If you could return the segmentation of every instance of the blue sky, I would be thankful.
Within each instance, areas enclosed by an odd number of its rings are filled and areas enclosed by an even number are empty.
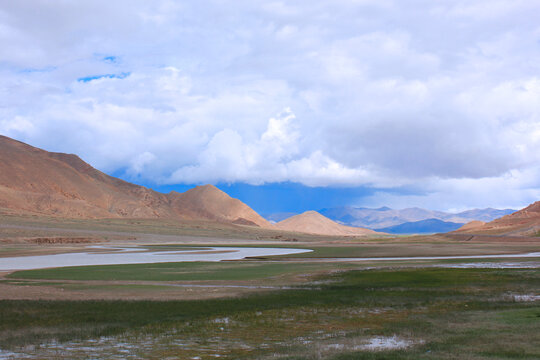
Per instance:
[[[460,210],[478,207],[519,208],[540,199],[540,35],[539,0],[407,0],[379,0],[243,1],[99,0],[74,2],[37,0],[0,3],[0,133],[51,151],[75,153],[100,170],[158,189],[183,189],[202,183],[215,183],[259,209],[289,210],[339,205],[408,207],[415,206],[441,210]]]
[[[255,210],[263,215],[282,212],[287,212],[300,213],[310,210],[320,210],[324,208],[334,207],[348,205],[355,202],[360,203],[362,199],[374,193],[373,189],[360,187],[348,188],[322,187],[310,187],[295,183],[285,183],[276,183],[264,185],[251,185],[243,183],[225,184],[219,182],[216,186],[227,193],[231,196],[242,200],[247,203]],[[165,193],[175,190],[180,192],[188,190],[194,186],[188,185],[164,185],[162,186],[152,186],[153,189]]]

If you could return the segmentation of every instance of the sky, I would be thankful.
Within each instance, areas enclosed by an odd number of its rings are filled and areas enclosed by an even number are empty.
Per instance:
[[[437,210],[456,211],[481,207],[520,208],[540,198],[540,0],[495,0],[441,1],[423,0],[197,1],[137,0],[93,1],[45,0],[21,1],[0,0],[0,133],[51,151],[74,153],[106,173],[162,191],[187,189],[199,184],[213,183],[262,212],[299,211],[340,205],[401,208],[416,206]]]

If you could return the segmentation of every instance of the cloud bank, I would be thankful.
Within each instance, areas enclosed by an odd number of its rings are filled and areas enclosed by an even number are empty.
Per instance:
[[[0,5],[0,133],[55,151],[76,153],[101,170],[138,182],[159,184],[236,183],[260,184],[289,181],[311,186],[364,186],[382,189],[405,189],[416,194],[406,196],[395,191],[380,193],[368,200],[375,205],[410,202],[434,208],[469,206],[521,206],[540,198],[540,89],[540,27],[537,20],[540,1],[491,0],[431,2],[386,0],[269,2],[117,1],[78,2],[37,0],[32,2],[5,2]]]

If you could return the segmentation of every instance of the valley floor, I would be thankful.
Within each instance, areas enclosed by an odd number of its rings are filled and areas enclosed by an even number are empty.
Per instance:
[[[540,358],[540,257],[520,258],[377,261],[351,261],[346,258],[439,256],[530,253],[540,251],[540,238],[481,238],[443,236],[382,238],[344,238],[314,237],[291,233],[280,233],[203,223],[195,225],[133,220],[95,221],[75,221],[14,217],[2,217],[0,223],[0,257],[79,252],[89,245],[144,246],[154,251],[197,250],[210,246],[286,247],[315,250],[309,253],[261,257],[236,261],[87,266],[29,270],[0,274],[0,359],[21,358],[55,358],[212,359],[216,358],[239,359],[455,359],[535,359]]]

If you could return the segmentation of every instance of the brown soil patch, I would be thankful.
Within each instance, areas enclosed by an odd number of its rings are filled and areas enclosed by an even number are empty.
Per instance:
[[[0,242],[5,243],[27,243],[44,245],[53,244],[81,244],[100,243],[105,241],[99,238],[75,237],[37,237],[35,238],[26,238],[8,239],[4,239],[0,240]]]
[[[175,287],[157,283],[148,284],[144,282],[131,282],[127,283],[115,282],[99,282],[89,281],[76,283],[67,281],[63,281],[57,285],[16,285],[4,283],[0,283],[0,300],[157,300],[183,300],[206,299],[239,296],[245,294],[269,290],[261,289],[218,287]],[[90,287],[87,289],[70,289],[70,287],[79,285]],[[152,284],[153,287],[144,287]],[[138,284],[142,288],[137,288]]]

